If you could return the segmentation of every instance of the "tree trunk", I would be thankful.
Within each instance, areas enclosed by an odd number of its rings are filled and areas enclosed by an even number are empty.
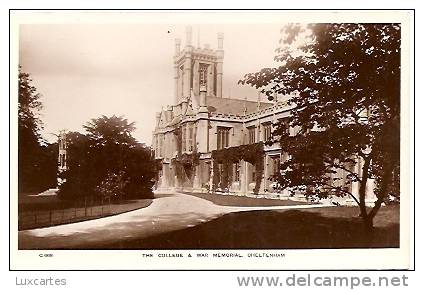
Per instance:
[[[388,169],[389,170],[386,169],[383,176],[381,181],[382,183],[381,188],[378,194],[377,195],[377,200],[374,205],[374,206],[371,211],[368,215],[373,219],[377,213],[381,206],[383,202],[385,197],[387,196],[387,192],[389,184],[391,180],[391,178],[392,170]]]
[[[377,200],[374,205],[370,212],[367,212],[365,205],[366,183],[368,176],[368,168],[370,165],[370,158],[365,160],[363,168],[363,181],[360,187],[360,201],[361,215],[363,219],[365,232],[371,239],[374,227],[373,226],[373,220],[381,206],[384,201],[384,199],[387,195],[387,191],[391,178],[391,170],[386,169],[382,178],[381,183],[381,188],[377,195]]]
[[[372,237],[373,229],[374,229],[373,224],[373,217],[372,217],[368,215],[367,216],[362,218],[363,222],[364,230],[365,234],[370,237],[371,235]]]
[[[361,213],[361,217],[365,220],[366,220],[368,216],[365,202],[366,192],[366,187],[369,173],[368,172],[370,164],[370,158],[368,157],[364,159],[364,164],[362,168],[362,181],[360,182],[359,195],[359,205]]]
[[[364,234],[366,235],[367,239],[372,239],[373,227],[373,216],[372,216],[367,213],[366,202],[365,204],[366,194],[366,187],[368,179],[369,173],[369,168],[371,160],[371,158],[369,157],[365,157],[364,160],[364,164],[362,168],[362,180],[360,184],[359,193],[359,205],[364,228]]]

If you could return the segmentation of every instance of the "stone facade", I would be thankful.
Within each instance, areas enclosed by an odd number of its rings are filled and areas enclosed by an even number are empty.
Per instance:
[[[242,160],[234,164],[228,185],[224,188],[220,188],[219,184],[214,186],[214,181],[221,179],[213,174],[223,174],[221,169],[213,168],[214,164],[222,167],[212,160],[213,151],[221,149],[268,141],[275,125],[289,116],[291,108],[287,104],[286,100],[274,98],[273,102],[258,101],[251,101],[222,97],[223,61],[224,57],[223,42],[224,34],[217,34],[218,45],[216,51],[207,46],[201,48],[192,46],[192,29],[187,27],[185,48],[181,49],[181,40],[177,39],[175,45],[174,67],[175,71],[175,102],[156,114],[156,125],[153,135],[153,146],[155,158],[162,164],[156,186],[157,191],[181,191],[243,195],[256,197],[305,199],[302,195],[292,197],[286,190],[274,190],[272,176],[278,172],[279,164],[288,156],[280,148],[278,142],[271,145],[264,145],[263,169],[258,193],[254,191],[258,179],[256,168],[252,163]],[[370,202],[374,201],[373,182],[370,181],[366,200]],[[354,201],[348,198],[340,199],[335,198],[331,200],[352,205]],[[357,193],[358,188],[357,184],[351,184],[352,193]],[[354,169],[359,172],[362,163],[358,162]],[[288,128],[290,134],[296,134],[296,128]],[[343,177],[343,172],[339,172],[337,177]]]
[[[67,168],[67,142],[66,135],[67,137],[65,130],[61,130],[59,133],[58,138],[58,173],[60,173],[66,170]],[[65,181],[58,177],[57,180],[59,186],[61,184]]]

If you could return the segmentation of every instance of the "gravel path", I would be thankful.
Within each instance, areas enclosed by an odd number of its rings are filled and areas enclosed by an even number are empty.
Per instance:
[[[325,205],[304,205],[282,206],[247,207],[219,206],[207,200],[179,193],[167,193],[153,200],[152,204],[148,207],[117,215],[98,219],[38,229],[19,231],[19,249],[85,249],[94,248],[99,245],[135,238],[144,238],[162,233],[181,229],[194,226],[231,212],[266,210],[296,209],[318,207],[322,207]]]

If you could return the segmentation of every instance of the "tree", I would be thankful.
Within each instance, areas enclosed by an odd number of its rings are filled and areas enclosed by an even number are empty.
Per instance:
[[[113,116],[103,116],[90,120],[84,127],[88,134],[73,133],[68,135],[67,165],[68,169],[60,175],[67,181],[60,188],[60,195],[64,198],[71,198],[77,196],[97,195],[101,193],[104,197],[104,192],[109,192],[116,187],[115,177],[119,176],[125,182],[120,190],[119,196],[139,198],[150,198],[152,194],[152,180],[156,172],[156,167],[150,149],[139,142],[131,135],[135,128],[134,123],[129,123],[126,118]]]
[[[153,196],[152,188],[154,184],[154,181],[158,171],[157,165],[151,152],[151,149],[142,144],[139,143],[130,150],[126,160],[125,161],[125,176],[129,181],[124,188],[124,193],[127,198],[135,198],[139,197],[152,198]]]
[[[22,71],[21,67],[19,67],[18,86],[18,111],[19,129],[23,131],[26,130],[31,134],[28,136],[21,136],[24,137],[31,137],[31,142],[37,141],[41,139],[39,132],[42,127],[42,123],[39,117],[39,112],[42,108],[42,104],[40,101],[40,95],[37,91],[36,87],[32,85],[32,80],[29,74]],[[28,141],[25,138],[24,141]]]
[[[96,171],[93,165],[93,158],[90,152],[90,141],[87,136],[78,132],[66,132],[67,155],[66,162],[67,170],[59,172],[59,178],[65,181],[59,185],[59,191],[58,196],[62,199],[79,199],[85,196],[93,195],[93,189],[96,184]]]
[[[92,165],[95,169],[96,175],[95,181],[103,180],[107,174],[112,173],[118,174],[120,172],[125,171],[126,163],[130,150],[136,146],[137,142],[132,135],[132,133],[135,129],[134,123],[129,123],[127,119],[113,115],[114,116],[108,117],[104,115],[96,119],[93,119],[83,126],[87,133],[86,135],[89,141],[89,149]]]
[[[57,185],[58,163],[58,146],[57,142],[51,143],[42,144],[37,159],[38,166],[40,170],[37,172],[36,177],[39,190],[43,190],[51,188],[55,188]]]
[[[281,175],[278,179],[280,186],[302,191],[306,194],[315,195],[322,198],[331,194],[342,195],[350,195],[358,204],[365,227],[369,230],[373,228],[373,220],[379,209],[390,193],[398,195],[396,191],[399,187],[400,149],[400,25],[396,24],[312,24],[305,27],[299,24],[288,25],[280,42],[284,44],[277,51],[276,61],[282,62],[280,67],[263,69],[259,72],[247,74],[240,82],[260,88],[271,100],[276,95],[289,95],[288,104],[292,109],[288,125],[298,129],[294,137],[286,133],[286,124],[280,123],[275,133],[289,157],[281,166]],[[376,183],[375,193],[377,200],[372,208],[368,210],[365,203],[366,185],[372,177]],[[346,182],[342,185],[340,181],[332,179],[333,174],[339,171],[346,173]],[[348,186],[353,183],[359,184],[358,196],[352,193]],[[359,173],[352,169],[358,161],[362,165]]]
[[[121,146],[134,146],[137,142],[132,134],[135,129],[135,123],[133,122],[129,123],[127,119],[123,118],[122,116],[118,117],[114,115],[110,117],[104,115],[96,119],[93,119],[83,126],[86,131],[87,131],[87,135],[91,140],[94,146],[101,147],[105,147],[110,146],[112,147],[117,145]]]
[[[129,181],[124,178],[124,172],[119,172],[118,174],[114,173],[108,173],[105,178],[105,179],[101,181],[100,185],[96,186],[96,191],[104,198],[109,201],[114,197],[119,197],[123,195],[123,191],[125,187],[128,182]]]
[[[42,104],[40,100],[40,95],[37,91],[36,87],[32,85],[32,80],[29,74],[22,71],[19,66],[18,87],[18,180],[18,187],[19,192],[35,192],[55,186],[56,180],[57,159],[56,146],[53,144],[47,144],[40,134],[42,127],[42,123],[39,114],[42,108]]]

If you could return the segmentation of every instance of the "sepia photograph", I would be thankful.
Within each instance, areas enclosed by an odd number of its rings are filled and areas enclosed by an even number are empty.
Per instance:
[[[12,182],[10,190],[11,218],[11,264],[24,269],[179,269],[284,269],[409,269],[413,233],[411,229],[414,193],[410,185],[411,166],[409,109],[414,97],[410,89],[411,55],[411,14],[406,11],[47,11],[15,11],[11,16],[11,88]],[[51,255],[51,260],[39,260],[40,255]],[[311,264],[310,258],[322,260]],[[302,261],[306,251],[309,258]]]

